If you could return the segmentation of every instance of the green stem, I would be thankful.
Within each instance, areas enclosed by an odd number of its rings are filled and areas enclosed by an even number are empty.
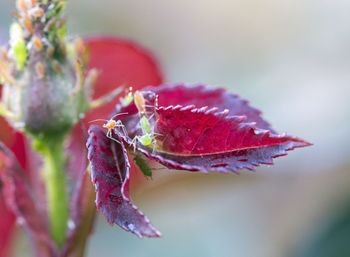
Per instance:
[[[64,168],[64,160],[63,139],[59,138],[59,139],[42,142],[45,147],[45,152],[44,157],[46,184],[48,207],[49,219],[51,231],[51,235],[54,241],[55,241],[59,248],[61,248],[65,242],[66,238],[67,226],[69,215],[69,206],[67,196],[66,180],[66,176]]]

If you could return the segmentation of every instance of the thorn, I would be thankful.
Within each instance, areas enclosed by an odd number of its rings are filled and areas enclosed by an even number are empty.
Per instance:
[[[32,8],[29,12],[29,15],[34,18],[40,18],[44,15],[44,11],[43,9],[39,7],[34,7],[36,8]]]
[[[88,88],[92,88],[95,84],[97,80],[99,73],[96,69],[91,69],[88,73],[85,80],[86,81],[85,84],[86,84]]]
[[[67,22],[67,19],[65,18],[61,18],[60,22],[59,27],[65,26]]]
[[[35,36],[33,40],[33,43],[37,51],[41,51],[42,49],[42,43],[40,39],[38,38],[40,37]]]
[[[45,75],[45,69],[42,63],[40,62],[38,62],[35,67],[36,72],[39,78],[39,79],[43,79]]]
[[[48,32],[56,25],[57,19],[58,18],[54,18],[50,20],[44,28],[44,32]]]
[[[55,71],[59,73],[62,73],[62,69],[58,61],[54,60],[52,63],[52,66]]]
[[[77,54],[80,57],[78,58],[82,58],[86,50],[85,44],[84,43],[82,39],[81,38],[77,38],[74,43]]]
[[[16,82],[14,78],[11,74],[8,68],[8,67],[0,57],[0,76],[2,76],[5,80],[6,81],[13,85],[16,85]]]
[[[22,18],[22,16],[16,12],[15,11],[11,11],[11,13],[15,18],[20,19]]]
[[[66,56],[67,54],[67,52],[66,45],[62,43],[60,43],[60,48],[63,55]]]
[[[82,57],[82,59],[84,67],[87,67],[90,57],[90,47],[88,47],[90,46],[86,47]]]
[[[76,60],[75,69],[76,76],[76,80],[75,85],[74,92],[77,93],[82,91],[85,83],[85,79],[84,72],[82,68],[81,64],[79,60]]]
[[[0,48],[1,56],[4,60],[4,61],[9,63],[10,61],[10,57],[9,59],[8,53],[6,47],[5,48],[4,46]]]
[[[24,24],[28,32],[31,34],[33,33],[33,28],[31,19],[27,16],[26,18],[25,16],[24,23]]]
[[[49,46],[47,50],[47,54],[50,59],[54,54],[55,50],[53,46]]]
[[[85,80],[84,77],[84,73],[83,69],[79,60],[76,60],[76,64],[75,66],[76,70],[77,84],[77,90],[81,90],[83,88]]]

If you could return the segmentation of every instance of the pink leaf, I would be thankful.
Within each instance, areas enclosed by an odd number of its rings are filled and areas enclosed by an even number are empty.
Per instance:
[[[157,237],[162,236],[150,223],[147,217],[134,206],[131,201],[129,195],[129,173],[130,165],[128,159],[127,153],[123,144],[119,137],[120,144],[113,141],[106,137],[105,133],[98,127],[93,126],[89,130],[89,138],[87,143],[88,151],[88,155],[92,168],[92,181],[96,189],[96,202],[97,208],[101,209],[110,224],[116,223],[127,231],[131,231],[141,238],[142,236]]]

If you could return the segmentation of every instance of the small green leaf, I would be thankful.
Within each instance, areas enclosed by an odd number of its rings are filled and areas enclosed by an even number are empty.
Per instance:
[[[23,32],[21,26],[17,23],[13,23],[10,28],[10,45],[13,52],[16,63],[19,70],[22,69],[27,59],[27,53],[26,46],[25,42],[23,38]]]
[[[147,161],[142,158],[143,157],[139,155],[135,155],[134,160],[136,164],[145,176],[150,177],[152,177],[152,169]]]

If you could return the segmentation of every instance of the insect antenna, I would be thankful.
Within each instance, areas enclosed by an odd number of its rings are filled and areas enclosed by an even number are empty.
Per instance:
[[[116,114],[110,118],[112,119],[120,115],[124,115],[129,113],[119,113],[117,114]]]
[[[108,122],[108,120],[104,119],[97,119],[87,122],[90,123],[98,121],[103,121]]]

